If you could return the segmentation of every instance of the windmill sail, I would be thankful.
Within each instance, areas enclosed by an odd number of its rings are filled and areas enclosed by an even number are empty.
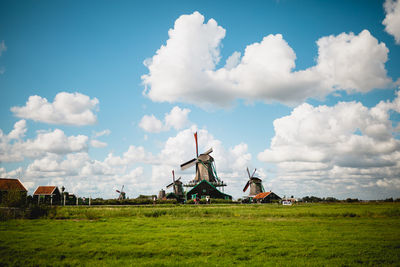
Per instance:
[[[190,181],[188,184],[184,186],[192,187],[203,180],[207,181],[215,186],[227,186],[218,178],[216,170],[213,157],[210,155],[213,151],[212,147],[205,152],[199,155],[198,146],[198,137],[197,132],[194,135],[196,150],[196,157],[180,165],[182,171],[194,166],[196,167],[195,176],[194,180]]]
[[[196,158],[193,159],[187,162],[180,165],[182,171],[183,170],[184,170],[191,167],[195,165],[198,161]]]

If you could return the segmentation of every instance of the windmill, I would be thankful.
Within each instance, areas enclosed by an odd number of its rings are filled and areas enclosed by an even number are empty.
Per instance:
[[[179,177],[176,181],[175,179],[175,175],[174,170],[172,170],[172,174],[173,182],[166,186],[167,189],[173,186],[173,192],[178,199],[182,199],[184,195],[183,190],[182,182],[180,181],[181,177]]]
[[[251,176],[249,170],[247,167],[247,171],[249,178],[243,190],[244,193],[248,188],[250,185],[250,188],[249,197],[253,197],[258,194],[264,192],[265,192],[264,188],[262,184],[262,180],[259,178],[254,176],[256,169],[254,171],[252,175]]]
[[[125,195],[126,195],[124,191],[123,192],[124,186],[124,184],[121,189],[122,190],[116,190],[117,193],[119,193],[118,200],[122,200],[126,198]]]
[[[213,185],[218,187],[221,186],[226,186],[218,177],[216,171],[214,162],[214,158],[210,155],[214,150],[211,148],[205,152],[199,155],[198,148],[197,131],[194,135],[196,148],[196,157],[180,165],[182,171],[196,165],[196,174],[194,180],[190,181],[188,185],[184,185],[191,188],[203,180],[205,180]]]

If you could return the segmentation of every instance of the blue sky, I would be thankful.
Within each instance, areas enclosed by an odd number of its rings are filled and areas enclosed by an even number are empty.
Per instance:
[[[257,169],[266,189],[272,190],[279,195],[353,197],[368,199],[400,197],[400,159],[398,80],[400,76],[399,16],[400,4],[392,1],[110,1],[0,1],[0,176],[20,177],[31,193],[39,185],[63,185],[70,191],[80,195],[106,198],[117,197],[115,190],[124,184],[129,197],[155,193],[170,182],[172,168],[187,181],[193,178],[193,170],[179,171],[179,165],[194,156],[193,132],[199,131],[201,150],[213,146],[218,174],[229,186],[224,190],[237,198],[245,195],[241,191],[246,181],[246,167]]]

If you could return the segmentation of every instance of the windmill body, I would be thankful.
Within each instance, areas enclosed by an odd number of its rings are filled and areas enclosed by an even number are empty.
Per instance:
[[[181,165],[181,170],[184,170],[194,166],[196,167],[196,170],[194,179],[183,186],[190,187],[194,187],[199,183],[204,180],[216,187],[226,186],[226,184],[218,178],[215,166],[214,159],[210,154],[213,152],[213,149],[211,148],[207,151],[199,155],[198,154],[197,132],[195,134],[196,154],[196,158],[194,158]]]
[[[124,184],[121,189],[122,190],[116,190],[117,193],[119,193],[119,195],[117,199],[119,200],[123,200],[126,199],[126,194],[123,190],[124,188]]]
[[[173,187],[173,194],[171,194],[171,193],[166,196],[168,198],[175,198],[179,201],[184,198],[184,196],[183,183],[179,180],[181,180],[181,177],[179,177],[176,181],[175,178],[174,170],[173,169],[172,174],[173,182],[166,186],[167,189]]]
[[[264,190],[262,185],[262,181],[261,179],[256,177],[253,177],[249,180],[251,180],[250,187],[249,197],[252,197],[260,193],[264,192]]]
[[[197,158],[196,169],[197,169],[195,179],[194,177],[194,182],[198,183],[199,182],[203,180],[205,180],[211,183],[215,183],[218,181],[217,180],[214,173],[213,174],[213,170],[214,158],[207,154],[202,154]]]
[[[217,174],[214,159],[210,154],[213,152],[213,149],[211,148],[207,151],[199,155],[198,150],[197,133],[195,133],[196,157],[186,162],[181,165],[181,171],[189,168],[195,166],[195,176],[193,180],[183,186],[192,188],[186,194],[187,200],[191,199],[206,198],[232,199],[231,196],[219,191],[217,188],[220,187],[227,186],[224,182],[220,180]]]
[[[254,176],[256,169],[254,171],[252,175],[251,176],[247,167],[247,171],[249,178],[243,190],[244,193],[250,186],[249,194],[248,198],[249,196],[250,198],[260,193],[265,192],[264,188],[262,184],[262,180],[259,178]]]

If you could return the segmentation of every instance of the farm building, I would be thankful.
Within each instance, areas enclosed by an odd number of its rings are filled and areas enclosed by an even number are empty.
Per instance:
[[[61,194],[57,186],[39,186],[35,191],[33,195],[34,200],[38,203],[43,203],[50,204],[50,205],[57,204],[55,205],[61,204],[61,198],[62,200]]]
[[[280,201],[281,199],[279,196],[274,193],[270,191],[271,192],[264,192],[260,193],[253,197],[253,202],[262,203],[271,203],[276,201]]]
[[[206,180],[203,180],[200,182],[189,191],[187,192],[186,197],[187,200],[198,198],[199,199],[206,198],[206,196],[208,196],[213,199],[232,199],[232,196],[231,196],[220,191],[212,184]]]
[[[21,199],[25,201],[27,194],[27,190],[19,180],[20,179],[4,178],[0,178],[0,203],[2,203],[10,192],[17,192],[21,195]]]

